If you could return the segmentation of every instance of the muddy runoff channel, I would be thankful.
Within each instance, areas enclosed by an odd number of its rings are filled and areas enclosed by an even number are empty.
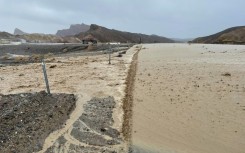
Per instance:
[[[22,93],[22,91],[26,91],[27,89],[11,87],[9,90],[5,89],[0,92],[0,119],[0,152],[41,152],[47,153],[60,152],[65,152],[69,153],[78,152],[103,152],[107,153],[120,152],[128,152],[128,146],[130,143],[131,130],[132,102],[131,92],[135,73],[135,67],[137,55],[139,48],[133,48],[126,59],[118,59],[117,63],[111,66],[118,66],[125,71],[128,75],[123,82],[124,86],[119,88],[119,83],[107,82],[111,90],[105,89],[104,93],[99,92],[89,95],[86,93],[82,94],[78,94],[77,89],[64,86],[65,87],[62,91],[69,89],[68,94],[60,94],[57,89],[53,89],[54,94],[48,95],[45,91],[28,93]],[[8,84],[8,79],[6,79],[4,74],[9,67],[4,68],[0,70],[3,71],[2,80],[4,84]],[[123,89],[124,97],[118,96],[119,92],[110,92],[114,87],[118,87],[113,90]],[[123,60],[128,64],[127,69],[121,67]],[[33,91],[32,86],[27,86],[29,91]],[[84,91],[83,87],[77,86],[82,91]],[[121,106],[122,114],[118,113]],[[115,113],[120,115],[115,119]],[[5,94],[9,91],[14,94]],[[102,77],[98,78],[106,82]],[[88,84],[91,81],[83,81]],[[60,67],[58,63],[56,69]],[[93,86],[90,87],[97,91]],[[99,64],[103,66],[106,63]],[[89,68],[88,64],[84,64]],[[68,71],[66,74],[70,76]],[[93,66],[96,64],[94,61]],[[85,56],[83,59],[87,59]],[[99,76],[93,76],[94,78]],[[51,83],[53,82],[51,77]],[[121,126],[118,125],[120,122]],[[76,60],[81,61],[81,59]]]

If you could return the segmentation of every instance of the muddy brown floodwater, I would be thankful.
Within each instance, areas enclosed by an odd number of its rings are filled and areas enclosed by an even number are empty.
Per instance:
[[[138,56],[138,66],[135,80],[133,115],[132,144],[133,152],[148,153],[154,152],[167,153],[244,153],[245,147],[245,70],[245,46],[227,45],[163,44],[153,44],[151,45],[144,45]]]

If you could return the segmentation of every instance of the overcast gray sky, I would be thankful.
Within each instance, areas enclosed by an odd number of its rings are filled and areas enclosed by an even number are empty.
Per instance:
[[[48,33],[55,34],[57,30],[67,28],[71,24],[81,23],[92,24],[92,23],[119,30],[139,33],[154,34],[174,38],[192,38],[212,34],[233,26],[245,25],[245,0],[85,0],[5,0],[0,0],[0,31],[6,31],[12,33],[16,27],[26,32],[33,33]]]

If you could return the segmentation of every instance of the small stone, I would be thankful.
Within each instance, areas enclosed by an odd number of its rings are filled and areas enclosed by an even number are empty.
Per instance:
[[[53,68],[57,67],[57,65],[52,65],[48,68]]]
[[[222,76],[230,77],[231,75],[231,73],[227,72],[225,73],[223,73]]]
[[[107,131],[106,128],[101,128],[101,132],[106,132]]]

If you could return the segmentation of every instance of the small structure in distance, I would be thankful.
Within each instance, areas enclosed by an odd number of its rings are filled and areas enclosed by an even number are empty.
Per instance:
[[[97,41],[91,34],[86,36],[82,39],[83,44],[88,44],[92,43],[93,44],[97,44]]]

